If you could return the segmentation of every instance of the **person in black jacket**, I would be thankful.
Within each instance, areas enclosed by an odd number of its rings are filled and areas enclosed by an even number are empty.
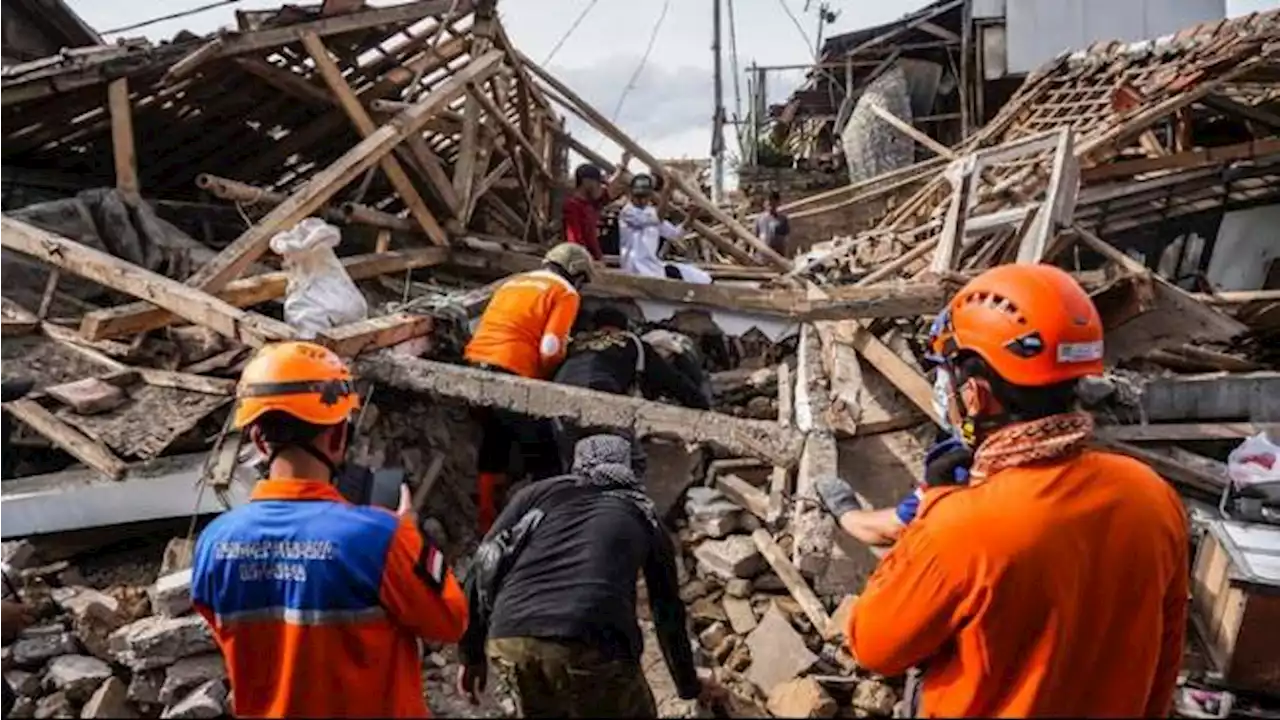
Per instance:
[[[554,375],[554,382],[620,395],[640,394],[649,399],[669,398],[684,406],[705,410],[710,408],[709,388],[700,387],[695,381],[680,371],[648,342],[629,330],[629,320],[624,312],[606,305],[595,311],[589,322],[590,330],[575,335],[568,347],[566,357]],[[599,433],[617,433],[612,429],[592,427],[570,428],[556,421],[562,452],[568,465],[577,439]],[[633,469],[638,477],[644,477],[646,461],[642,446],[633,437]]]
[[[680,597],[673,545],[653,506],[628,464],[630,441],[617,435],[593,435],[577,443],[572,474],[528,485],[513,497],[479,547],[465,583],[470,622],[458,648],[463,665],[458,678],[459,692],[473,699],[486,686],[487,659],[493,663],[501,688],[511,694],[522,717],[657,717],[656,705],[640,664],[643,642],[636,618],[636,578],[643,571],[660,646],[681,698],[712,702],[723,694],[714,680],[699,680],[686,625],[686,612]]]

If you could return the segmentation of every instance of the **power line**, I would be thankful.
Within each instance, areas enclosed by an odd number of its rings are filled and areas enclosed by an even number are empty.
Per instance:
[[[136,29],[162,22],[181,18],[196,14],[227,5],[234,4],[242,0],[219,0],[199,7],[121,27],[100,32],[100,35],[111,35]]]
[[[645,50],[640,62],[625,86],[612,113],[611,122],[616,123],[619,114],[627,96],[634,87],[649,58],[668,11],[670,0],[664,0],[660,14],[654,25]]]
[[[597,4],[598,0],[590,0],[575,20],[556,44],[542,63],[544,67],[548,65],[552,59],[570,36],[578,27],[593,7]]]
[[[810,48],[815,47],[796,16],[789,7],[784,0],[778,0],[784,11],[791,20],[797,31],[801,36],[804,41],[806,48]]]

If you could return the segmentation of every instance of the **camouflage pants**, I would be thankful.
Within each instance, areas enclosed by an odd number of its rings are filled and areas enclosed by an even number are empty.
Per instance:
[[[490,639],[487,644],[487,652],[494,670],[497,689],[513,698],[519,715],[526,718],[657,717],[655,701],[638,662],[606,659],[599,650],[584,643],[524,637]]]

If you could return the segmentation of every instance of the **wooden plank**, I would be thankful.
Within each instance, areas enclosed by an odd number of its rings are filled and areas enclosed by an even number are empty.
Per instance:
[[[25,424],[86,465],[109,478],[120,479],[126,473],[127,465],[102,443],[87,436],[65,423],[35,401],[29,398],[5,404],[5,410],[21,422]]]
[[[130,335],[166,326],[180,320],[177,315],[143,301],[87,313],[81,324],[80,332],[84,337],[93,340]],[[353,280],[362,280],[380,275],[433,266],[442,263],[448,256],[447,248],[433,247],[351,256],[342,259],[344,268]],[[216,294],[219,299],[236,307],[245,308],[282,297],[287,289],[287,272],[275,272],[233,281]]]
[[[362,356],[355,363],[360,376],[404,390],[463,400],[477,406],[502,408],[536,417],[559,418],[584,426],[611,427],[633,433],[636,437],[661,436],[674,437],[688,443],[711,443],[737,456],[747,456],[784,466],[793,465],[798,459],[802,442],[800,434],[794,430],[780,429],[776,422],[743,419],[713,412],[690,409],[628,396],[622,396],[537,380],[489,372],[477,369],[382,352]]]
[[[312,176],[303,186],[237,239],[187,281],[189,285],[212,291],[218,290],[237,277],[264,252],[271,237],[281,230],[292,226],[309,216],[336,192],[372,166],[407,137],[420,131],[425,122],[462,93],[467,83],[490,75],[498,70],[502,52],[494,51],[472,61],[431,91],[411,108],[398,115],[344,154],[328,167]]]
[[[732,474],[719,474],[715,481],[718,488],[733,502],[762,520],[768,521],[769,501],[768,495],[736,475]]]
[[[1269,157],[1280,153],[1280,138],[1265,138],[1231,145],[1203,148],[1157,158],[1144,158],[1094,166],[1081,171],[1082,182],[1091,185],[1118,179],[1127,179],[1137,175],[1173,170],[1182,170],[1249,159]]]
[[[727,228],[732,236],[754,250],[767,262],[785,271],[789,271],[792,266],[791,262],[774,251],[765,243],[761,241],[735,218],[714,204],[693,184],[689,182],[679,173],[665,173],[661,162],[633,140],[561,82],[520,52],[522,63],[550,86],[575,105],[597,130],[621,146],[657,173],[662,173],[685,195],[697,206]],[[732,241],[713,235],[718,246],[732,246]]]
[[[112,289],[146,300],[192,322],[208,327],[225,336],[250,345],[259,346],[269,341],[293,337],[293,329],[284,323],[236,308],[201,291],[139,267],[115,257],[7,216],[1,220],[5,247],[23,253]]]
[[[445,459],[445,455],[440,452],[434,452],[429,465],[412,496],[411,507],[415,513],[421,514],[432,491],[441,477]]]
[[[378,130],[376,125],[343,77],[340,69],[330,57],[327,48],[316,34],[308,32],[302,35],[302,43],[313,60],[320,75],[361,136],[366,139]],[[433,243],[442,246],[448,246],[448,236],[427,207],[400,163],[392,155],[388,154],[379,159],[381,168],[412,215]]]
[[[1074,132],[1069,128],[1063,128],[1056,149],[1044,200],[1029,227],[1022,236],[1017,255],[1017,263],[1036,264],[1043,259],[1050,243],[1062,229],[1071,224],[1080,184],[1079,171],[1074,152]]]
[[[522,134],[500,109],[495,104],[493,100],[483,93],[479,87],[473,85],[469,90],[470,94],[513,144],[523,150],[533,164],[534,168],[549,182],[554,179],[552,174],[542,161],[540,155],[526,136]]]
[[[430,334],[433,326],[433,317],[403,312],[395,314],[367,319],[324,331],[315,340],[343,357],[354,357],[363,352],[395,345],[401,342]]]
[[[874,114],[896,129],[916,142],[924,146],[936,154],[953,161],[959,156],[952,150],[880,106],[875,104],[868,104]]]
[[[790,476],[789,470],[784,467],[774,466],[770,476],[767,514],[766,521],[772,525],[781,521],[784,511]],[[784,361],[778,365],[777,374],[778,398],[778,421],[780,426],[785,428],[793,425],[794,390],[790,366]]]
[[[138,179],[132,115],[129,99],[128,78],[121,77],[108,84],[108,102],[111,125],[112,146],[117,188],[126,202],[133,204],[140,202],[140,188]]]
[[[830,618],[821,602],[800,573],[777,544],[767,530],[760,528],[753,532],[752,537],[757,547],[799,605],[818,632],[827,640],[833,639]]]
[[[244,71],[262,80],[269,85],[303,102],[320,107],[328,107],[335,104],[335,99],[319,87],[302,76],[292,71],[255,57],[236,58],[232,61]]]
[[[870,330],[859,326],[853,334],[852,343],[855,349],[910,400],[932,420],[937,423],[939,419],[933,406],[932,384],[922,374],[881,341]]]
[[[297,23],[282,27],[240,33],[227,32],[176,63],[164,77],[167,82],[189,75],[202,65],[216,58],[247,54],[272,49],[301,40],[304,33],[313,33],[320,37],[412,22],[431,16],[440,15],[456,7],[459,14],[470,12],[473,5],[470,0],[423,0],[384,8],[371,9],[364,12]]]

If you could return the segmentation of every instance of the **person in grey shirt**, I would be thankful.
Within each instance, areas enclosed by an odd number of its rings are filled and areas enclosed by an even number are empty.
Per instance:
[[[764,242],[777,253],[785,257],[787,253],[787,241],[789,234],[789,221],[787,216],[779,210],[780,196],[779,191],[770,191],[767,202],[766,210],[756,219],[755,230],[757,237]]]

